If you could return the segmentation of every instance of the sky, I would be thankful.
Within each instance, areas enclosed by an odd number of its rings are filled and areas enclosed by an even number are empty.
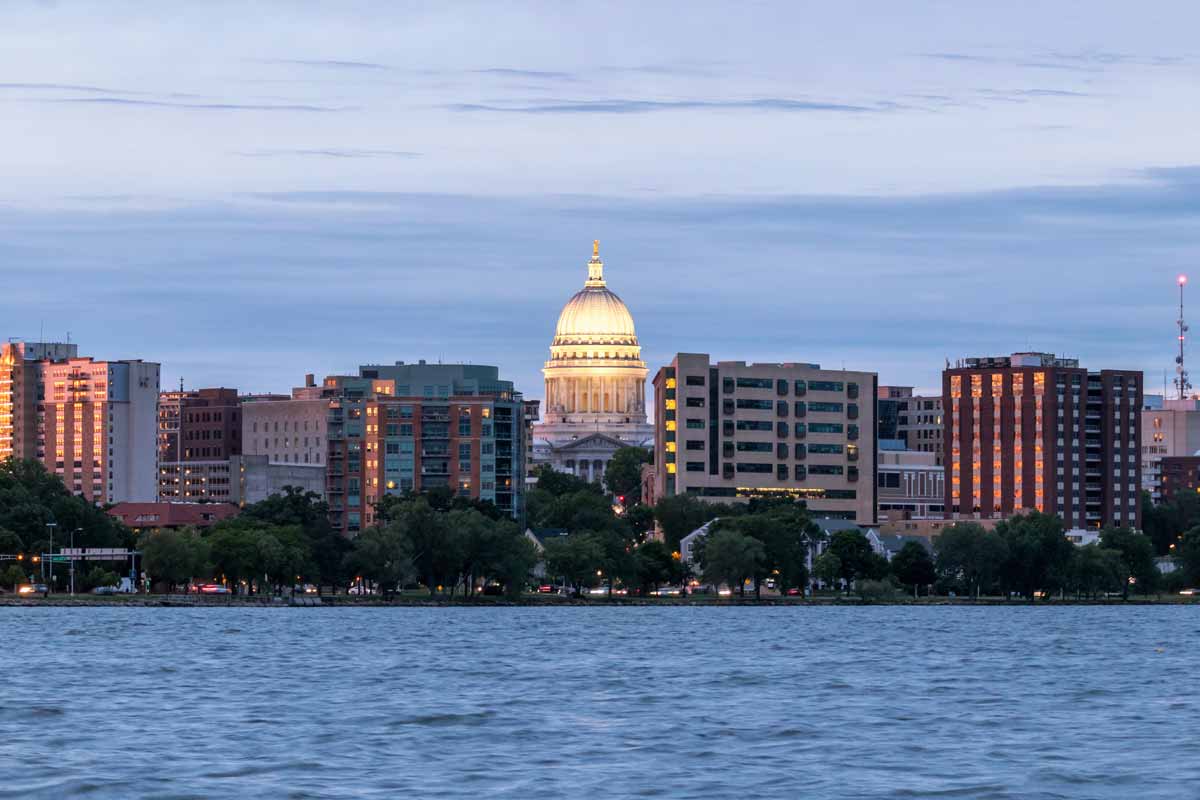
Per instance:
[[[561,305],[582,286],[593,239],[599,239],[610,287],[629,305],[652,373],[678,352],[707,352],[719,360],[798,361],[878,372],[881,383],[937,388],[947,359],[1036,349],[1080,358],[1084,366],[1146,370],[1150,390],[1173,368],[1178,275],[1200,262],[1200,6],[1189,2],[1055,2],[1028,8],[991,2],[706,3],[178,2],[7,0],[0,7],[0,337],[76,341],[87,356],[161,361],[164,386],[234,386],[245,392],[286,391],[305,376],[353,373],[360,364],[420,359],[496,364],[530,398],[543,396],[541,370]]]

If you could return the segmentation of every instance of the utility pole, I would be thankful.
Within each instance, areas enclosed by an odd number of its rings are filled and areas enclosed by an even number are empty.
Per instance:
[[[1189,381],[1184,361],[1184,349],[1185,337],[1188,327],[1184,318],[1184,288],[1187,282],[1187,275],[1180,274],[1177,280],[1179,288],[1179,317],[1177,321],[1178,330],[1179,354],[1176,358],[1176,369],[1177,377],[1175,382],[1180,401],[1186,399],[1187,393],[1192,387]]]
[[[76,567],[75,562],[76,558],[75,545],[75,533],[78,532],[82,533],[82,528],[76,527],[71,531],[71,548],[70,573],[70,592],[71,596],[75,596],[75,575]]]
[[[49,522],[45,524],[49,531],[50,551],[49,585],[51,590],[53,589],[54,581],[54,570],[53,572],[54,561],[53,552],[54,554],[53,537],[54,529],[56,526],[56,522]]]

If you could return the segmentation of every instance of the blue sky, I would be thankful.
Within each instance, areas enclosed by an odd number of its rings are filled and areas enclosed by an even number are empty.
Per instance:
[[[540,372],[560,306],[582,283],[592,238],[600,238],[610,284],[629,304],[652,369],[681,349],[746,360],[799,360],[878,371],[883,382],[936,387],[945,358],[1036,348],[1077,356],[1087,365],[1145,369],[1152,388],[1172,365],[1175,277],[1200,257],[1200,119],[1200,7],[1186,3],[1054,3],[1023,15],[996,3],[855,3],[649,4],[23,2],[9,0],[0,14],[0,336],[71,338],[96,357],[140,357],[163,362],[164,382],[284,391],[308,373],[348,372],[361,363],[421,358],[496,363],[531,397],[542,396]]]

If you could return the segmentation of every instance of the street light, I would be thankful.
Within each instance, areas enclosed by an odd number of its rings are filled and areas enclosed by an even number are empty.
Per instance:
[[[49,522],[45,524],[49,531],[49,548],[50,552],[49,585],[52,591],[54,584],[54,579],[53,568],[54,564],[53,551],[53,538],[54,528],[58,525],[54,522]]]

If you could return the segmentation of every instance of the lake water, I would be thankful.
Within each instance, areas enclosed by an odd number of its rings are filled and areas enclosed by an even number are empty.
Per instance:
[[[888,798],[1182,798],[1200,793],[1199,607],[880,607],[813,608],[646,607],[306,609],[0,608],[0,797],[151,797]]]

